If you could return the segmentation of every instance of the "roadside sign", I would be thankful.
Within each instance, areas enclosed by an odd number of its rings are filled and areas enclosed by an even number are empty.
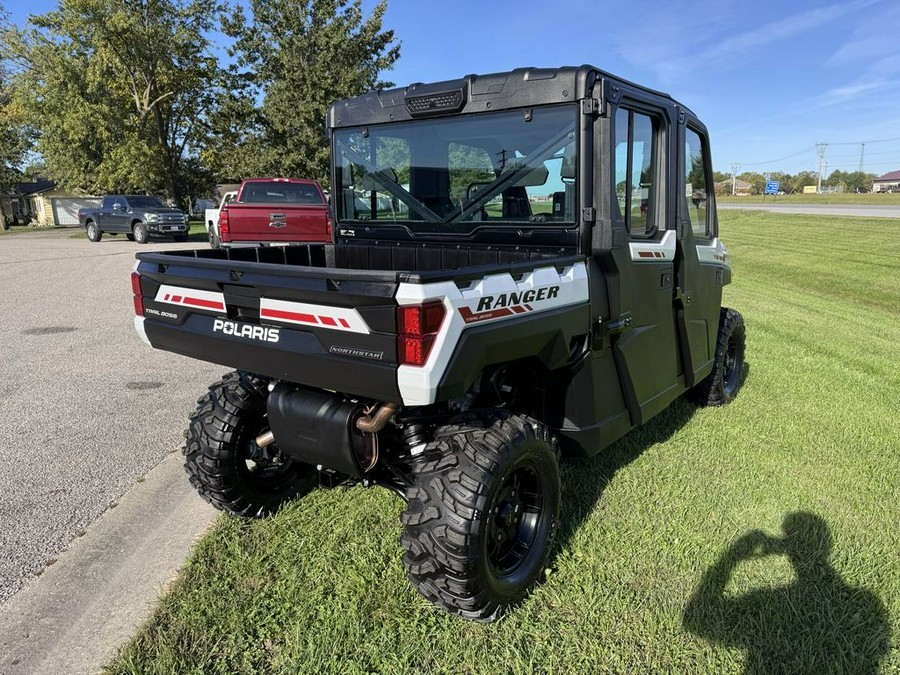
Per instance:
[[[777,195],[779,191],[780,187],[780,182],[775,180],[771,180],[766,182],[765,194]]]

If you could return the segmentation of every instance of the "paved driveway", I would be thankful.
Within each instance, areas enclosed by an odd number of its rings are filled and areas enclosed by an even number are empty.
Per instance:
[[[130,276],[136,251],[184,247],[189,245],[152,241],[143,247],[119,237],[105,237],[99,244],[71,238],[71,229],[0,236],[0,465],[0,604],[12,596],[77,536],[168,454],[180,447],[187,417],[197,399],[225,368],[146,348],[134,332]]]

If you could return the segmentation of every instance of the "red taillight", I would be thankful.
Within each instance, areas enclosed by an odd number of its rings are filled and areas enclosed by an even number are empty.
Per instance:
[[[133,294],[134,311],[136,315],[141,316],[144,314],[143,299],[140,277],[139,273],[133,272],[131,276],[131,282]]]
[[[223,208],[220,212],[218,223],[219,239],[223,242],[231,242],[230,230],[228,214],[227,210]]]
[[[398,358],[401,365],[423,366],[427,361],[437,335],[439,332],[445,316],[445,309],[442,302],[436,301],[420,305],[404,306],[398,307],[397,313],[398,333]]]
[[[329,237],[330,239],[332,232],[332,219],[330,215],[331,214],[326,214],[326,228],[325,232]]]

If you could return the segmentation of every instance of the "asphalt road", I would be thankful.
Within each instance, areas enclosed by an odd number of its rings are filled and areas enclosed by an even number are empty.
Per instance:
[[[816,205],[794,204],[779,204],[773,201],[767,203],[755,201],[746,203],[717,203],[717,210],[727,210],[768,211],[787,214],[794,214],[840,216],[878,217],[900,219],[900,205],[849,205],[827,204]]]
[[[99,244],[73,238],[70,230],[0,236],[0,464],[0,605],[26,585],[72,541],[170,453],[180,448],[188,414],[207,385],[225,372],[224,368],[147,348],[134,332],[130,277],[136,251],[188,247],[163,240],[140,246],[121,237],[105,237]]]

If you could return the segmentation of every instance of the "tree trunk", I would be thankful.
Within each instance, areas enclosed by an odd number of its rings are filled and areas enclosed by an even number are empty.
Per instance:
[[[168,138],[162,113],[158,105],[153,108],[156,125],[158,146],[165,159],[165,173],[163,177],[165,194],[167,201],[171,201],[177,204],[180,197],[178,193],[174,177],[176,168],[172,148],[169,147]]]

